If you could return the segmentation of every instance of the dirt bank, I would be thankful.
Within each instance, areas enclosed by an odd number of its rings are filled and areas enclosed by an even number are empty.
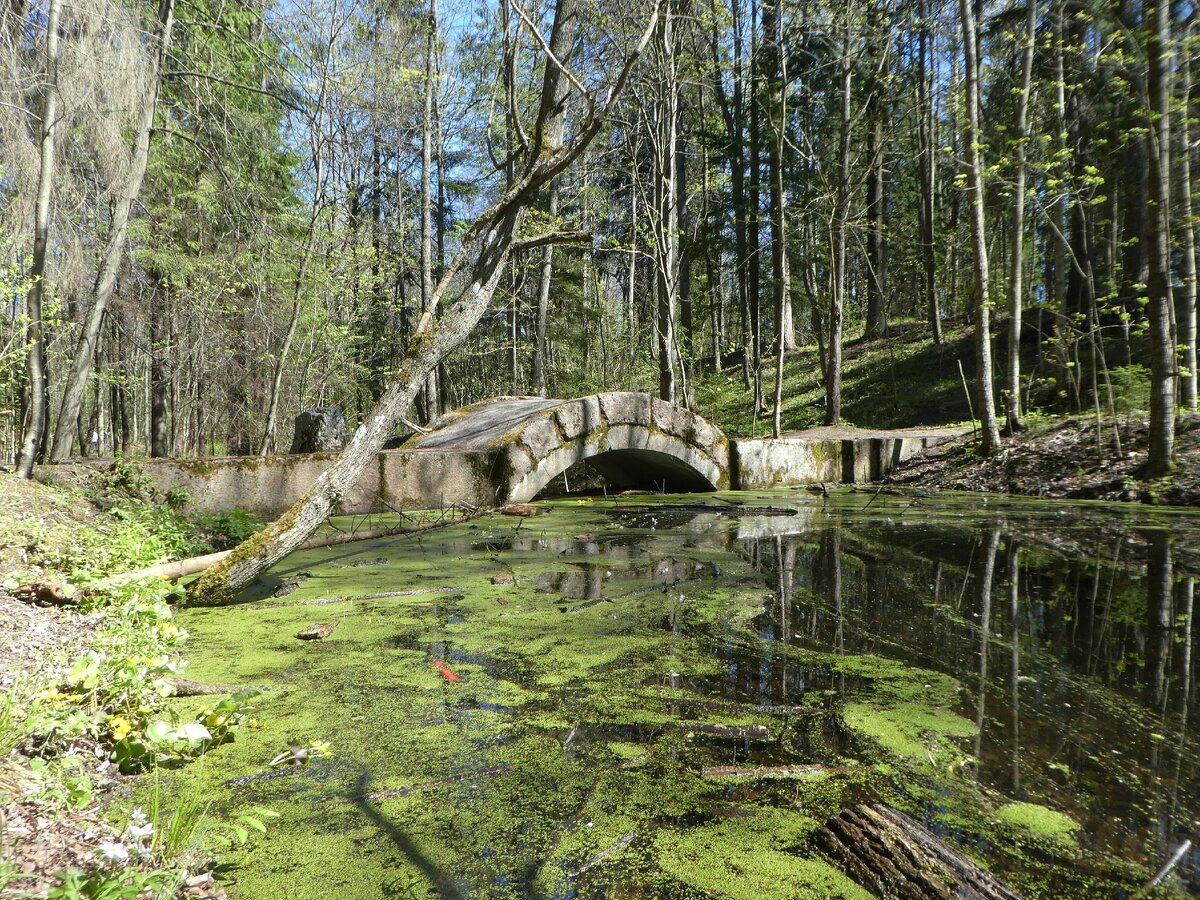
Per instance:
[[[1002,451],[990,458],[979,457],[977,440],[970,433],[908,463],[887,479],[887,483],[924,487],[1014,494],[1044,498],[1091,499],[1178,505],[1200,505],[1200,415],[1189,414],[1181,418],[1177,432],[1177,468],[1171,476],[1153,481],[1145,480],[1141,472],[1146,462],[1149,430],[1144,417],[1105,421],[1098,427],[1095,418],[1035,419],[1026,432],[1004,439]]]

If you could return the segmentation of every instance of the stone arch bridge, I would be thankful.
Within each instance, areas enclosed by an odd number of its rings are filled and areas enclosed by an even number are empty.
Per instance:
[[[401,447],[383,452],[343,499],[341,512],[351,514],[431,507],[459,502],[482,507],[529,500],[571,465],[584,459],[616,489],[641,488],[670,492],[763,488],[820,482],[870,481],[887,473],[895,464],[961,431],[946,429],[911,429],[881,432],[817,429],[773,439],[731,439],[699,415],[639,392],[608,392],[572,400],[502,397],[469,406],[443,416],[429,432],[414,436]],[[330,463],[335,453],[274,456],[149,460],[139,464],[161,490],[184,489],[194,512],[218,512],[240,507],[269,518],[288,508]]]

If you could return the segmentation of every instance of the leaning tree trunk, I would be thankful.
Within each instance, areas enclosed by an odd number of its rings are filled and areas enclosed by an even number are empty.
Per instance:
[[[339,502],[375,458],[439,361],[465,338],[486,311],[512,252],[546,245],[560,236],[548,235],[521,240],[517,236],[527,209],[541,190],[564,171],[583,152],[609,118],[635,64],[656,29],[660,3],[601,105],[589,98],[588,111],[572,141],[559,147],[535,144],[521,174],[496,203],[482,213],[465,235],[460,250],[442,275],[406,355],[381,396],[330,469],[322,473],[306,493],[275,522],[246,541],[189,587],[189,601],[203,606],[224,602],[305,541],[336,509]],[[559,81],[567,76],[561,59],[549,53],[535,133],[542,134],[555,106]],[[555,31],[576,14],[577,0],[562,0],[555,9]],[[454,291],[454,301],[444,316],[434,323],[431,310]]]
[[[29,397],[26,413],[28,420],[25,425],[16,462],[16,474],[23,478],[30,478],[44,430],[46,407],[45,345],[42,308],[45,293],[50,206],[54,176],[55,151],[58,111],[58,37],[61,0],[51,0],[48,11],[46,51],[45,84],[41,118],[38,193],[35,207],[33,256],[31,272],[32,283],[27,294],[27,350],[26,369]]]
[[[983,171],[979,142],[980,134],[979,64],[973,0],[959,0],[964,56],[964,79],[967,113],[964,141],[966,145],[968,175],[971,191],[972,227],[975,261],[977,385],[977,398],[982,436],[980,449],[984,456],[993,454],[1000,446],[999,430],[995,412],[991,353],[989,292],[990,286],[984,198]]]
[[[148,85],[135,135],[126,182],[114,205],[111,224],[93,291],[93,305],[84,324],[61,403],[50,454],[50,462],[59,463],[68,457],[76,431],[79,413],[93,368],[95,353],[105,313],[112,295],[125,250],[130,211],[140,194],[148,162],[150,139],[174,21],[175,0],[161,0],[155,32],[152,41],[152,56]]]

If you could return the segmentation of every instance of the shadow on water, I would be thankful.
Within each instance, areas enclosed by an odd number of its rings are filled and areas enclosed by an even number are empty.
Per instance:
[[[355,805],[376,827],[380,832],[388,837],[398,851],[422,873],[438,890],[439,896],[456,900],[467,897],[459,883],[418,849],[402,829],[398,828],[371,800],[368,789],[371,783],[370,774],[365,771],[358,777],[354,799]],[[402,896],[393,885],[387,885],[390,896]]]

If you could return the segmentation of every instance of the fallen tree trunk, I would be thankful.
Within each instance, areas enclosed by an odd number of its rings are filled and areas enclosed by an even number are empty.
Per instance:
[[[961,897],[975,897],[981,900],[1020,900],[1019,896],[988,872],[907,816],[882,804],[862,804],[841,813],[816,832],[816,844],[854,880],[866,889],[894,900],[954,900]]]
[[[469,521],[483,515],[481,510],[463,516],[427,523],[417,526],[404,526],[338,534],[312,538],[301,544],[297,550],[325,548],[353,542],[388,537],[420,534],[439,528]],[[149,567],[111,576],[115,579],[125,579],[158,577],[171,581],[202,571],[228,558],[233,549]]]

